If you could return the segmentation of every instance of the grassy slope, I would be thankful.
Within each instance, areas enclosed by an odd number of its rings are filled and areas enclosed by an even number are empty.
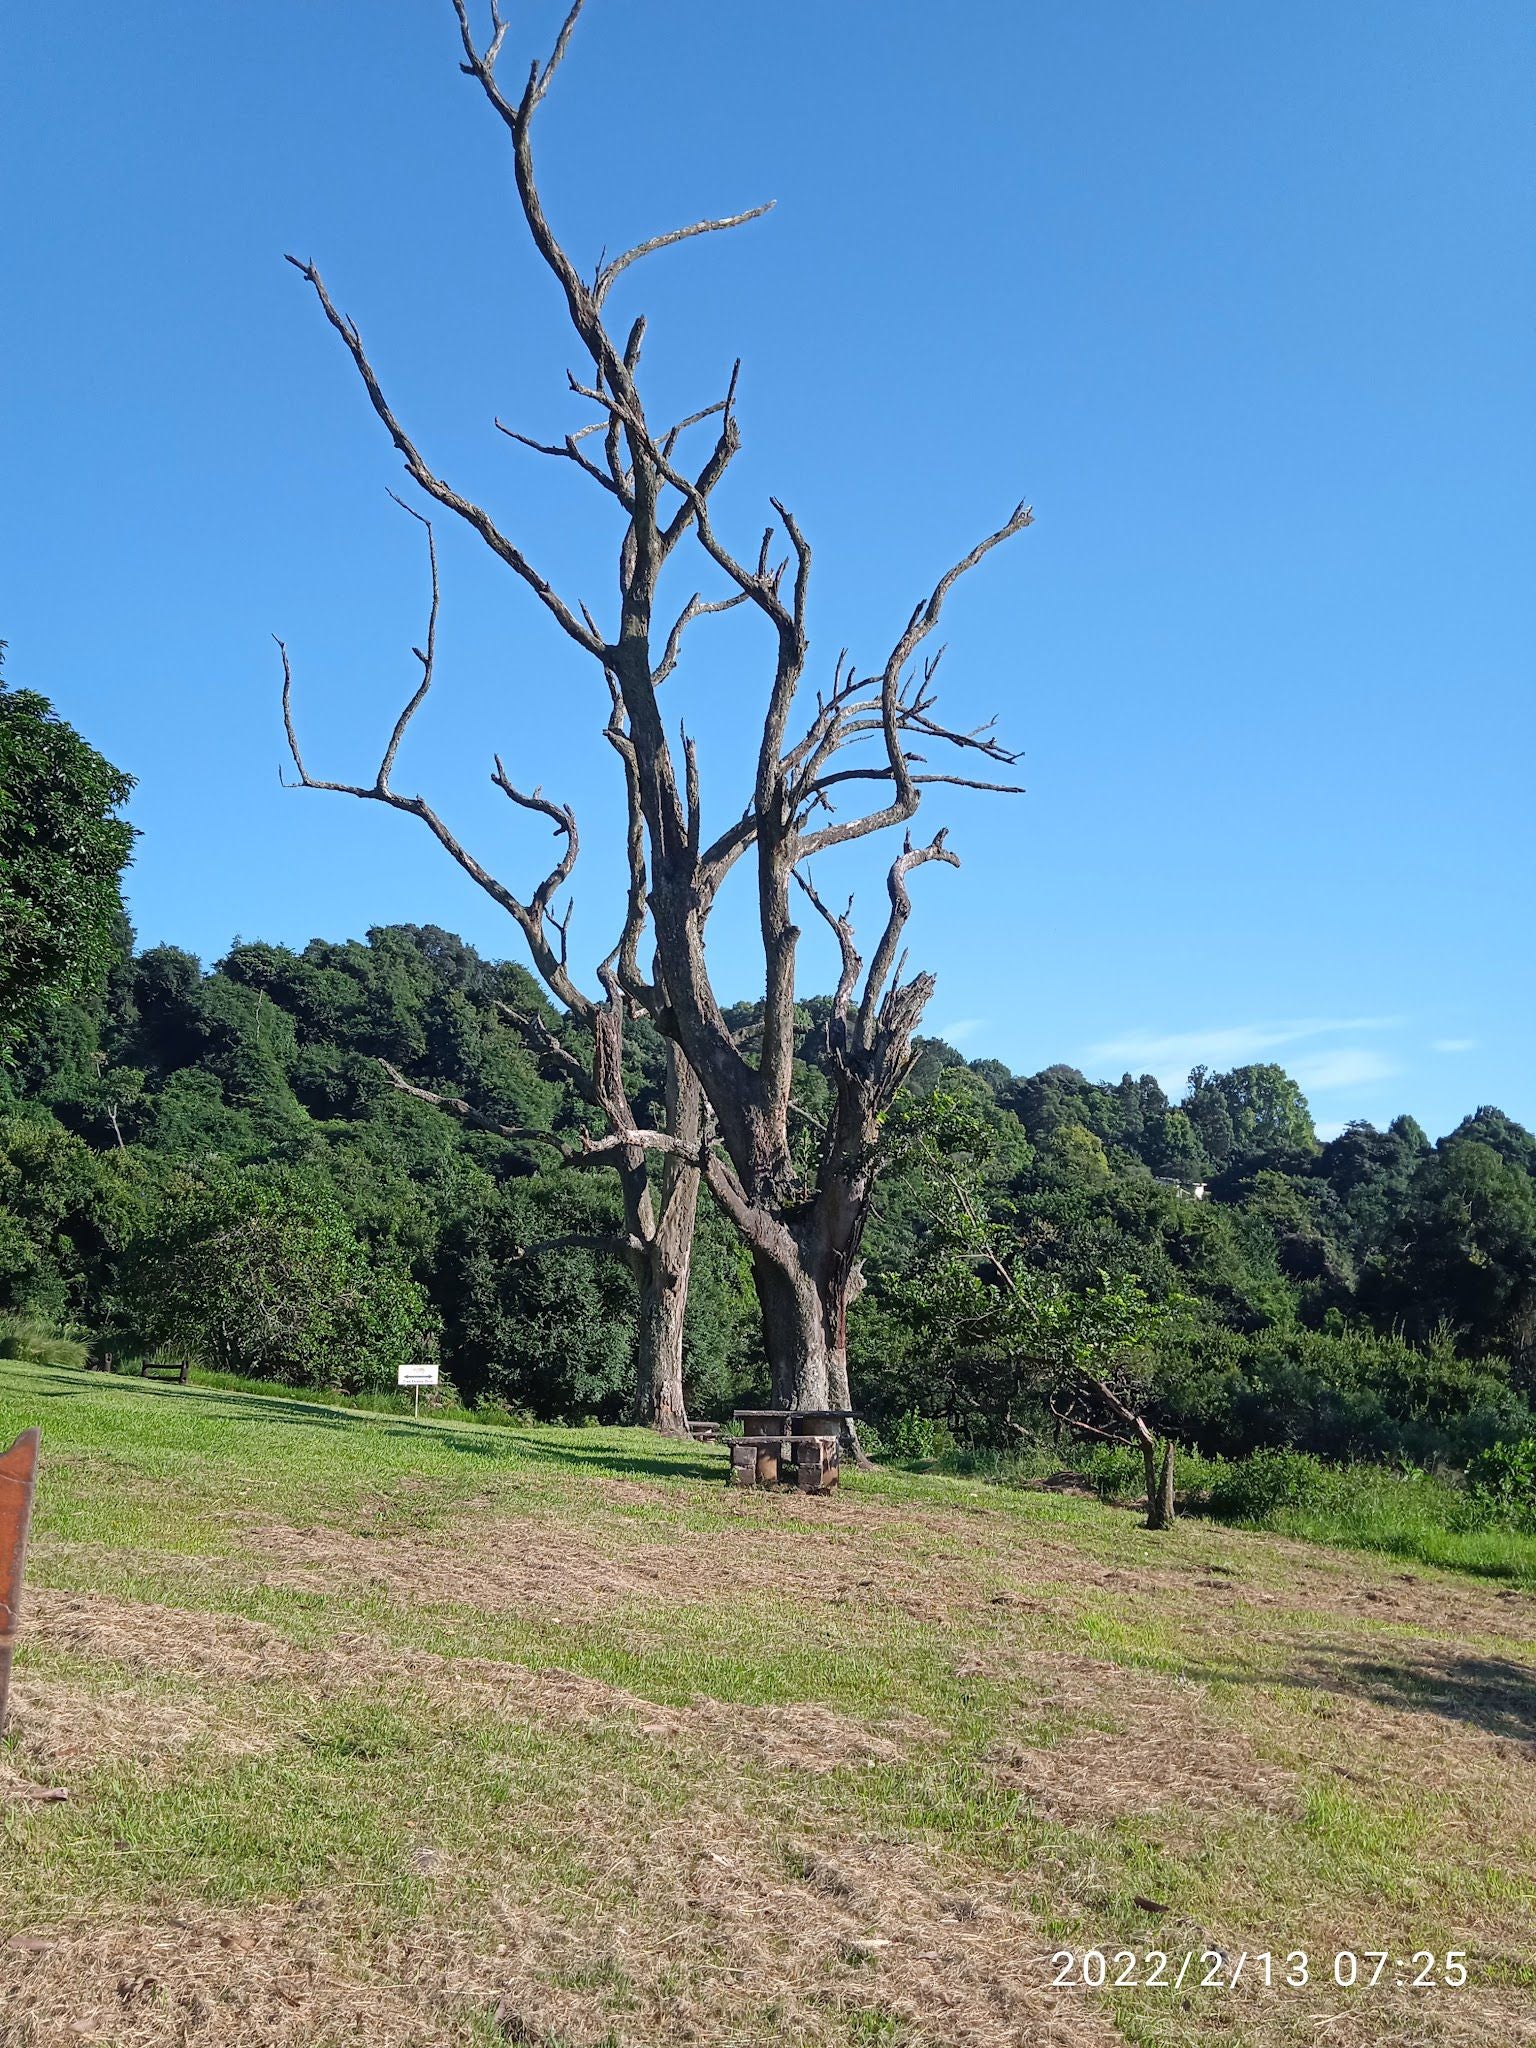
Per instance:
[[[1203,1525],[1152,1538],[1124,1512],[954,1479],[852,1478],[830,1502],[727,1493],[722,1458],[629,1432],[420,1427],[304,1405],[0,1364],[0,1441],[40,1420],[46,1453],[11,1734],[0,1754],[0,2048],[97,2041],[320,2048],[332,2043],[1035,2043],[1422,2043],[1536,2040],[1536,1603],[1525,1593]],[[1051,1992],[1045,1956],[1066,1946],[1313,1950],[1329,1981],[1301,1990]],[[1330,1962],[1336,1948],[1470,1951],[1467,1990],[1341,1992]],[[68,1786],[68,1804],[28,1796],[37,1785]]]

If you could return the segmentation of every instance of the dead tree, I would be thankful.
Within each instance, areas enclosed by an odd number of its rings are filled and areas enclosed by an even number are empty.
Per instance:
[[[582,273],[551,225],[534,173],[534,119],[567,52],[584,0],[570,7],[547,62],[533,64],[520,86],[504,87],[497,71],[508,31],[500,0],[491,0],[490,36],[478,39],[467,0],[453,0],[465,72],[507,132],[518,209],[537,253],[557,283],[585,366],[567,382],[593,416],[563,439],[512,438],[579,471],[617,517],[617,605],[607,625],[561,595],[488,511],[459,492],[426,460],[392,407],[355,323],[339,311],[314,264],[292,257],[349,354],[372,406],[421,492],[469,525],[603,674],[616,709],[607,734],[626,762],[632,831],[643,831],[655,966],[643,974],[634,945],[620,951],[615,970],[624,998],[655,1020],[700,1081],[719,1141],[695,1154],[713,1196],[749,1247],[776,1399],[787,1406],[849,1406],[845,1329],[874,1182],[879,1122],[910,1068],[912,1036],[933,987],[929,974],[904,975],[909,874],[927,862],[958,864],[942,832],[923,844],[906,838],[888,873],[888,912],[866,968],[849,914],[826,910],[808,872],[812,860],[877,833],[909,827],[927,785],[1014,790],[1014,786],[924,766],[935,748],[967,753],[983,764],[1016,761],[986,726],[963,732],[938,717],[932,637],[954,583],[1032,520],[1025,504],[946,571],[916,605],[879,666],[861,674],[844,655],[797,726],[796,702],[807,668],[811,547],[791,510],[773,498],[774,521],[750,551],[739,555],[715,525],[714,496],[740,446],[736,366],[721,396],[678,421],[653,424],[641,388],[644,317],[610,327],[611,292],[645,258],[690,238],[734,228],[767,212],[767,206],[657,234]],[[766,628],[766,687],[755,773],[745,804],[714,836],[706,836],[697,754],[685,734],[673,746],[660,695],[700,617],[745,604]],[[791,1126],[798,930],[792,913],[795,882],[835,932],[842,964],[824,1042],[833,1100],[809,1167],[798,1162]],[[728,873],[746,856],[753,862],[764,967],[762,1030],[753,1058],[728,1027],[705,957],[706,928]],[[718,591],[661,612],[660,581],[683,545],[709,565]],[[689,1150],[684,1136],[652,1130],[613,1137],[674,1156]],[[835,802],[872,788],[868,810],[838,817]],[[703,427],[709,444],[689,458],[684,444]]]
[[[433,684],[441,590],[432,522],[402,505],[425,529],[431,578],[431,600],[424,646],[413,650],[421,670],[419,683],[396,720],[372,784],[352,784],[314,778],[305,767],[294,718],[292,666],[286,644],[278,640],[283,672],[282,705],[286,736],[300,786],[375,801],[419,819],[466,874],[512,916],[522,933],[532,962],[553,999],[590,1044],[584,1059],[536,1013],[498,1006],[544,1067],[571,1085],[607,1126],[604,1139],[573,1145],[544,1130],[500,1125],[462,1100],[414,1085],[387,1062],[379,1062],[394,1087],[499,1135],[552,1146],[568,1164],[613,1169],[620,1183],[625,1227],[619,1234],[568,1234],[523,1247],[527,1257],[572,1245],[615,1254],[625,1261],[638,1288],[635,1419],[668,1433],[684,1433],[683,1338],[700,1178],[699,1157],[706,1144],[708,1111],[697,1079],[668,1042],[663,1115],[657,1133],[642,1132],[623,1077],[624,1002],[615,964],[636,956],[647,919],[643,840],[630,834],[630,879],[620,944],[598,970],[601,1000],[584,991],[570,969],[568,942],[572,906],[555,905],[575,869],[580,841],[573,809],[514,786],[497,755],[492,780],[515,806],[551,820],[562,847],[555,864],[525,902],[485,869],[423,796],[398,792],[392,778],[402,741]],[[650,1167],[651,1137],[666,1137],[654,1188]]]
[[[1117,1375],[1112,1369],[1077,1366],[1064,1392],[1065,1406],[1052,1399],[1051,1410],[1057,1420],[1073,1430],[1136,1448],[1141,1456],[1146,1493],[1147,1529],[1158,1532],[1172,1529],[1176,1523],[1175,1442],[1171,1435],[1160,1438],[1145,1414],[1145,1389],[1135,1369],[1135,1357],[1122,1361],[1126,1369]],[[1089,1418],[1089,1405],[1118,1422],[1119,1429],[1105,1427]]]

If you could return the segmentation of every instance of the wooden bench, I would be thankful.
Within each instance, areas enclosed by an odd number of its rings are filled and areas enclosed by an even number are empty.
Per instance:
[[[146,1360],[141,1365],[140,1374],[141,1378],[155,1378],[168,1379],[184,1385],[189,1384],[190,1361],[174,1362],[155,1360]]]

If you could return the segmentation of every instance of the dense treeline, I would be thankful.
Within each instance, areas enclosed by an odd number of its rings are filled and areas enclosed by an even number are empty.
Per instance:
[[[1100,1085],[1061,1065],[1024,1079],[930,1043],[915,1081],[946,1107],[940,1156],[920,1155],[912,1178],[889,1183],[860,1338],[862,1378],[886,1388],[885,1400],[944,1414],[959,1435],[1007,1441],[1010,1407],[1024,1430],[1040,1420],[1030,1375],[996,1343],[989,1318],[970,1349],[943,1305],[957,1237],[943,1219],[959,1198],[978,1222],[961,1237],[983,1279],[1002,1245],[1011,1267],[1088,1294],[1112,1279],[1176,1306],[1148,1339],[1141,1387],[1147,1411],[1179,1441],[1227,1456],[1279,1443],[1329,1456],[1464,1460],[1494,1441],[1532,1434],[1531,1396],[1536,1380],[1536,1140],[1496,1109],[1481,1108],[1435,1146],[1408,1116],[1380,1131],[1360,1122],[1320,1145],[1299,1087],[1273,1064],[1194,1074],[1176,1106],[1149,1075]]]
[[[542,1072],[501,1008],[541,1002],[531,978],[434,928],[376,928],[363,943],[237,944],[212,972],[170,946],[133,954],[124,925],[113,967],[95,996],[46,1008],[18,1043],[0,1106],[0,1308],[80,1331],[108,1352],[191,1349],[209,1366],[293,1382],[363,1388],[392,1384],[398,1362],[437,1349],[460,1394],[544,1416],[624,1415],[633,1389],[634,1297],[616,1260],[576,1245],[524,1253],[549,1238],[615,1229],[618,1196],[607,1172],[575,1166],[536,1138],[513,1142],[399,1092],[381,1063],[497,1122],[577,1140],[589,1112],[560,1076]],[[1025,1078],[925,1039],[893,1137],[850,1334],[860,1400],[880,1418],[918,1409],[967,1439],[1002,1441],[1043,1421],[1008,1359],[965,1349],[931,1312],[943,1244],[932,1161],[903,1134],[943,1113],[946,1171],[963,1155],[968,1193],[1027,1265],[1082,1286],[1109,1272],[1180,1306],[1157,1333],[1148,1399],[1166,1429],[1212,1452],[1283,1441],[1326,1454],[1464,1458],[1492,1439],[1527,1433],[1536,1343],[1536,1138],[1485,1107],[1435,1146],[1409,1117],[1318,1143],[1300,1089],[1276,1066],[1196,1073],[1178,1105],[1147,1075],[1101,1085],[1062,1065]],[[764,1384],[751,1284],[729,1230],[704,1204],[688,1323],[687,1388],[695,1412],[720,1411]],[[629,1033],[630,1085],[642,1107],[661,1084],[661,1045],[643,1024]],[[821,1101],[819,1007],[804,1007],[798,1093],[808,1121]]]
[[[366,943],[313,943],[302,951],[238,944],[211,974],[174,947],[122,954],[97,1002],[53,1007],[17,1051],[0,1128],[0,1306],[84,1329],[108,1352],[190,1349],[212,1367],[305,1385],[392,1386],[397,1363],[439,1350],[459,1392],[550,1415],[622,1414],[631,1388],[633,1292],[614,1259],[575,1247],[519,1258],[519,1249],[552,1236],[617,1228],[617,1193],[609,1173],[570,1166],[536,1139],[511,1143],[398,1092],[380,1063],[471,1103],[490,1120],[578,1139],[588,1109],[565,1084],[544,1078],[497,1006],[541,1003],[532,981],[517,967],[493,966],[445,932],[407,928],[372,931]],[[743,1368],[733,1352],[747,1307],[723,1230],[706,1219],[691,1312],[689,1354],[696,1401],[727,1398]],[[661,1047],[639,1027],[630,1034],[637,1101],[660,1082]]]
[[[133,836],[116,814],[132,785],[37,698],[0,681],[0,1318],[0,1349],[42,1344],[118,1360],[164,1351],[231,1374],[357,1391],[392,1387],[400,1362],[438,1354],[461,1398],[547,1418],[624,1417],[636,1396],[636,1291],[612,1245],[625,1220],[612,1166],[584,1150],[601,1114],[572,1082],[592,1066],[581,1024],[551,1008],[531,976],[433,927],[378,927],[363,942],[239,943],[210,971],[174,946],[136,952],[116,884]],[[880,1425],[942,1422],[960,1442],[1005,1447],[1083,1425],[1228,1455],[1280,1444],[1330,1457],[1468,1461],[1493,1444],[1536,1437],[1536,1138],[1495,1108],[1481,1108],[1436,1145],[1407,1117],[1318,1142],[1302,1092],[1276,1065],[1194,1072],[1176,1104],[1150,1075],[1097,1084],[1066,1065],[1025,1077],[924,1038],[883,1127],[883,1167],[848,1325],[856,1398]],[[707,1201],[700,1205],[685,1332],[685,1393],[695,1414],[720,1413],[769,1386],[752,1274],[742,1238]],[[829,1108],[829,1001],[796,1009],[793,1088],[807,1176]],[[624,1091],[639,1123],[658,1122],[668,1075],[665,1043],[643,1018],[623,1032]],[[745,1048],[760,1018],[745,1006],[725,1020]]]

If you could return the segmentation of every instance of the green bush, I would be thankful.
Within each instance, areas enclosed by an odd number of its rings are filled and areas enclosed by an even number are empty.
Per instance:
[[[1085,1459],[1070,1461],[1073,1469],[1081,1469],[1092,1482],[1101,1498],[1109,1502],[1141,1497],[1145,1491],[1144,1465],[1139,1452],[1129,1445],[1103,1444],[1094,1447]]]
[[[1209,1512],[1221,1519],[1262,1524],[1284,1513],[1306,1513],[1322,1506],[1330,1491],[1330,1473],[1321,1460],[1310,1454],[1284,1449],[1264,1449],[1227,1467],[1213,1482],[1208,1498]]]
[[[881,1434],[882,1449],[888,1457],[911,1462],[928,1462],[953,1448],[953,1439],[945,1425],[923,1415],[914,1407],[895,1417]]]
[[[239,1377],[355,1393],[391,1391],[399,1364],[435,1354],[437,1331],[428,1304],[399,1257],[385,1258],[357,1237],[330,1183],[312,1171],[272,1167],[234,1167],[212,1157],[172,1175],[125,1249],[121,1277],[126,1336],[137,1349],[191,1357],[198,1366]]]
[[[1536,1438],[1529,1437],[1490,1445],[1473,1460],[1468,1471],[1468,1501],[1483,1511],[1486,1518],[1536,1535]]]

